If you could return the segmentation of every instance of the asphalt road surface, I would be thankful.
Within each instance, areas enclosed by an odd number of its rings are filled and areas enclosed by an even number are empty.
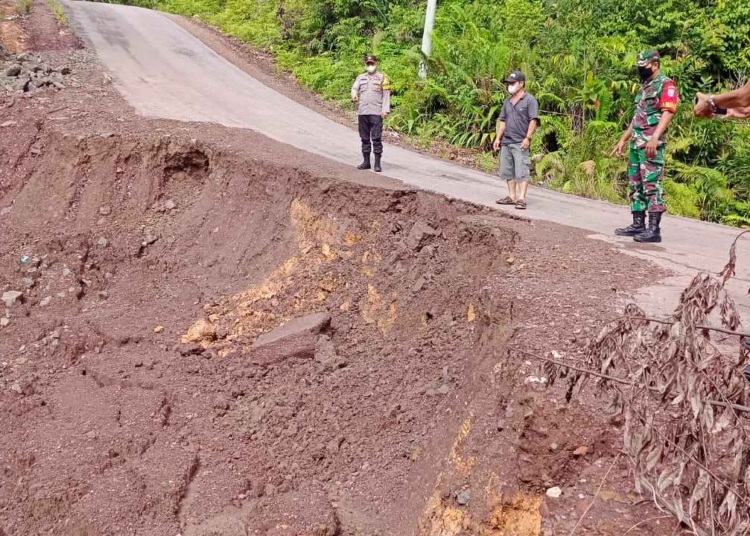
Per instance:
[[[144,9],[110,4],[67,1],[74,29],[95,51],[114,77],[117,87],[138,113],[146,117],[216,123],[231,127],[250,128],[278,141],[354,166],[360,162],[359,139],[354,131],[315,112],[262,84],[216,53],[164,14]],[[663,243],[659,245],[636,245],[629,239],[614,238],[613,228],[629,223],[628,208],[608,203],[571,196],[539,188],[530,188],[528,209],[523,215],[529,218],[549,221],[589,230],[593,236],[619,245],[628,253],[652,260],[679,274],[642,291],[637,300],[653,312],[668,313],[673,307],[677,292],[699,271],[719,271],[726,262],[729,248],[738,233],[737,229],[669,216],[663,223]],[[386,146],[384,156],[384,174],[413,186],[496,208],[493,200],[505,195],[504,184],[495,176],[468,169],[392,146]],[[731,285],[732,294],[744,309],[748,309],[747,290],[750,285],[750,244],[739,249],[738,277]]]

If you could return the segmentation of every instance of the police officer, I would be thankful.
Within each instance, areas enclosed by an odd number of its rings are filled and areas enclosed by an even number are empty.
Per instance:
[[[660,55],[656,50],[644,51],[638,56],[637,65],[642,84],[635,101],[635,115],[628,129],[623,135],[613,151],[613,155],[622,156],[626,144],[630,140],[628,175],[630,186],[630,197],[633,222],[630,226],[614,230],[617,236],[632,236],[636,242],[661,242],[660,226],[662,215],[665,211],[663,180],[665,164],[666,132],[679,103],[678,91],[675,83],[660,71]],[[645,224],[647,211],[649,215],[648,228]]]
[[[371,169],[371,152],[374,148],[375,161],[374,166],[374,172],[381,172],[381,157],[383,150],[382,139],[383,121],[390,112],[390,80],[386,74],[378,70],[378,60],[373,54],[365,57],[366,72],[357,77],[351,89],[351,97],[353,102],[358,102],[358,116],[359,132],[362,145],[363,161],[357,169]]]

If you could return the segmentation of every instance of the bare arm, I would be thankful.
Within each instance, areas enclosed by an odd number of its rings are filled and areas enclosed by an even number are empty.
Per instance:
[[[628,128],[623,134],[620,139],[611,153],[612,156],[623,156],[626,143],[632,138],[633,130],[633,123],[632,121]]]
[[[750,81],[742,87],[730,92],[721,95],[717,95],[714,97],[714,101],[717,107],[728,109],[737,108],[741,108],[750,106]]]
[[[728,108],[726,116],[725,114],[724,119],[736,118],[741,119],[745,119],[750,118],[750,105],[749,107],[737,108]]]
[[[505,121],[498,119],[496,129],[496,135],[495,139],[493,143],[493,149],[496,151],[500,149],[500,143],[505,131],[506,127]]]
[[[499,121],[497,122],[496,135],[496,139],[498,140],[502,139],[503,136],[506,129],[506,123],[503,121]]]
[[[628,142],[632,137],[633,131],[633,125],[632,121],[628,128],[623,134],[619,141],[623,143],[623,144]]]
[[[538,128],[538,121],[536,120],[532,120],[529,125],[527,132],[526,139],[531,140],[534,134]]]
[[[745,108],[750,106],[750,81],[742,87],[730,92],[723,94],[714,96],[714,105],[719,108],[730,110],[738,108]],[[696,102],[694,106],[694,114],[699,117],[711,117],[713,114],[709,101],[709,95],[698,93],[696,96]]]

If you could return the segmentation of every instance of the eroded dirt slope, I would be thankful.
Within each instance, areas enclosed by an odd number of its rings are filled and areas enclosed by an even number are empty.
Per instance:
[[[4,295],[0,341],[0,533],[102,535],[386,534],[531,536],[570,533],[592,499],[617,452],[619,431],[608,424],[600,400],[567,406],[561,394],[531,381],[537,365],[516,357],[515,350],[573,356],[631,290],[655,275],[654,270],[572,229],[505,218],[489,211],[404,187],[300,152],[246,131],[139,119],[124,105],[90,55],[70,48],[80,86],[2,97],[0,151],[0,294]],[[670,534],[673,528],[632,492],[624,462],[612,472],[578,534],[621,534],[645,520],[629,534]],[[323,315],[291,335],[278,332],[286,322]],[[546,489],[559,485],[564,493],[558,500],[546,497]]]

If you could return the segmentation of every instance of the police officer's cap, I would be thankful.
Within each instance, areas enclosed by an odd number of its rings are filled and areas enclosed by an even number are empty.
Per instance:
[[[378,62],[377,57],[374,55],[370,54],[365,57],[365,63],[368,64],[373,64]]]
[[[653,61],[660,62],[660,53],[656,50],[647,50],[642,52],[638,55],[637,62],[637,67],[644,67]]]
[[[526,78],[522,71],[513,71],[506,77],[504,81],[506,84],[510,84],[518,82],[525,82]]]

